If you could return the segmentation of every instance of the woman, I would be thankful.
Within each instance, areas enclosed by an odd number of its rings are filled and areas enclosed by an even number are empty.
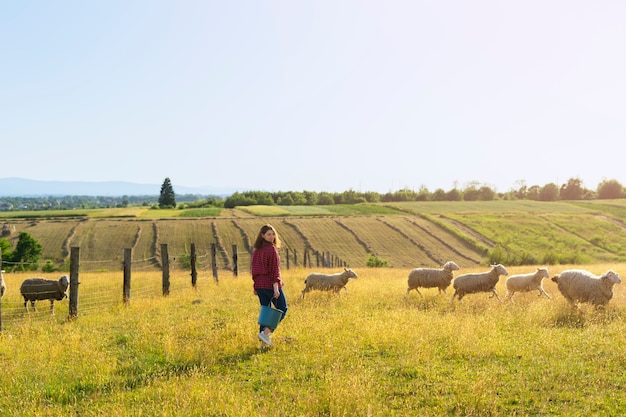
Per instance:
[[[278,251],[280,247],[280,241],[274,228],[270,224],[262,226],[256,239],[252,256],[251,265],[252,278],[254,282],[254,293],[258,296],[260,305],[268,306],[272,302],[275,307],[283,312],[280,320],[282,321],[287,312],[287,302],[282,288],[283,284],[281,276],[280,265],[280,257]],[[272,346],[270,336],[274,329],[260,325],[258,337],[265,345]]]

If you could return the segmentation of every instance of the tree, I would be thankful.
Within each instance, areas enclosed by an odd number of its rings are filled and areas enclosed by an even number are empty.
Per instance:
[[[570,178],[567,183],[562,185],[560,191],[560,200],[578,200],[582,199],[583,195],[584,189],[582,185],[582,181],[578,178]]]
[[[27,232],[20,232],[17,244],[15,249],[11,255],[10,260],[12,264],[12,270],[29,271],[33,271],[39,269],[39,261],[42,255],[43,250],[42,245],[38,242]]]
[[[597,190],[599,199],[614,199],[621,198],[623,194],[623,187],[615,178],[610,180],[604,180],[598,185]]]
[[[445,201],[461,201],[462,199],[462,194],[458,189],[454,188],[446,193]]]
[[[10,259],[11,254],[10,249],[11,249],[11,245],[7,239],[5,238],[0,238],[0,248],[2,255],[2,259],[6,260]]]
[[[557,185],[553,183],[545,184],[541,189],[539,193],[539,201],[556,201],[559,196],[559,189]]]
[[[165,179],[162,185],[158,202],[160,208],[176,208],[175,194],[171,182],[169,178],[165,178]]]

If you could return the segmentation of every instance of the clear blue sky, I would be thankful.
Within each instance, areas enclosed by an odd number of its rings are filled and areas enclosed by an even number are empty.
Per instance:
[[[0,8],[0,176],[59,181],[124,181],[158,185],[168,176],[174,185],[229,187],[236,190],[299,191],[395,191],[402,188],[450,189],[477,182],[505,192],[524,181],[528,186],[579,178],[587,188],[595,189],[602,179],[615,179],[626,185],[624,158],[626,131],[626,1],[521,1],[317,0],[251,1],[175,0],[39,1],[5,1]]]

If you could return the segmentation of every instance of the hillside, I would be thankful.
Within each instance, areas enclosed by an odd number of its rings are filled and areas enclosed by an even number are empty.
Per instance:
[[[461,266],[471,267],[495,261],[505,264],[562,264],[623,262],[626,258],[626,201],[617,200],[597,202],[559,202],[547,203],[519,201],[432,203],[397,203],[374,207],[370,213],[360,205],[351,211],[341,206],[342,214],[319,214],[324,208],[281,207],[281,216],[265,216],[261,206],[250,210],[222,210],[218,217],[187,217],[184,210],[142,212],[125,209],[80,214],[74,217],[7,217],[1,220],[10,235],[5,236],[14,247],[20,232],[27,232],[43,245],[45,257],[61,267],[68,260],[70,247],[80,247],[81,270],[118,270],[121,266],[124,248],[133,248],[133,262],[136,268],[158,268],[160,264],[160,246],[167,243],[172,267],[178,267],[176,260],[189,254],[191,245],[195,244],[200,269],[211,269],[211,244],[216,246],[216,262],[219,269],[232,269],[233,245],[237,246],[240,268],[248,266],[250,249],[260,226],[265,223],[274,224],[283,240],[283,262],[302,266],[305,250],[309,253],[312,265],[316,267],[320,256],[355,267],[363,267],[371,253],[387,261],[391,267],[404,268],[440,265],[451,259]],[[269,212],[275,212],[277,207],[268,207]]]

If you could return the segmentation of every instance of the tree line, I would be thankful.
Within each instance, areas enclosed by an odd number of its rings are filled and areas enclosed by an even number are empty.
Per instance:
[[[571,178],[565,183],[559,186],[555,183],[527,186],[524,181],[518,181],[511,190],[501,193],[496,192],[491,186],[471,181],[462,188],[455,186],[451,190],[437,189],[431,192],[423,185],[417,190],[405,188],[393,192],[381,193],[372,191],[362,192],[350,189],[342,192],[286,191],[269,192],[265,191],[254,191],[236,192],[229,196],[200,195],[196,194],[176,194],[167,177],[159,195],[121,196],[72,196],[0,197],[0,210],[8,211],[27,210],[53,210],[107,208],[135,206],[146,206],[154,209],[165,208],[221,207],[232,208],[239,206],[262,205],[322,205],[417,201],[466,201],[517,200],[523,199],[541,201],[576,200],[613,199],[626,198],[626,188],[615,179],[603,180],[595,190],[587,189],[579,178]]]
[[[519,181],[514,188],[507,192],[498,193],[488,185],[484,185],[474,182],[468,184],[462,189],[455,187],[447,191],[440,189],[430,192],[424,185],[417,190],[405,189],[382,194],[375,192],[360,192],[353,190],[349,190],[339,193],[303,191],[299,192],[274,192],[258,191],[236,192],[224,200],[224,208],[233,208],[237,206],[262,205],[322,205],[417,201],[489,201],[498,199],[507,200],[518,200],[522,199],[542,201],[607,199],[626,198],[626,189],[616,180],[603,180],[595,190],[586,189],[579,178],[572,178],[559,187],[556,183],[549,183],[543,186],[527,186],[524,181]]]

